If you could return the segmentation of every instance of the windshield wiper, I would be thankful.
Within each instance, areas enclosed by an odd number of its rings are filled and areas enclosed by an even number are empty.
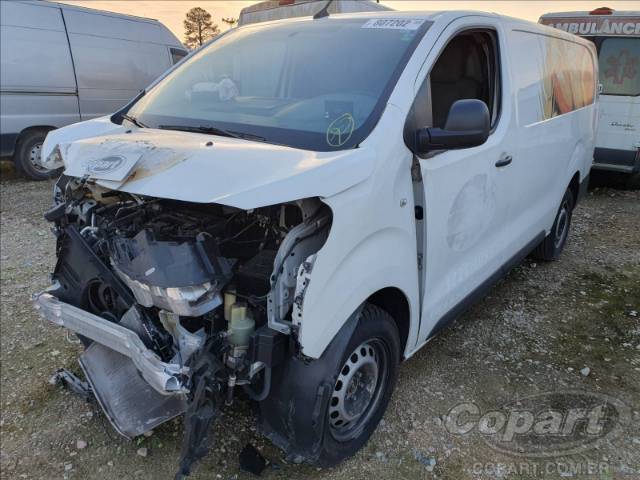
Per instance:
[[[177,125],[159,125],[158,128],[163,129],[190,132],[202,133],[215,135],[242,139],[244,135],[231,131],[211,126],[199,126]]]
[[[125,113],[121,113],[120,116],[124,119],[135,125],[140,128],[148,128],[147,126],[136,118]]]

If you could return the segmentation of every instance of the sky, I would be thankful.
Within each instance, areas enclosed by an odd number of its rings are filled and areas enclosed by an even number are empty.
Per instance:
[[[520,1],[498,0],[489,1],[461,0],[446,1],[432,0],[411,1],[405,0],[381,0],[382,3],[396,10],[442,10],[465,9],[488,11],[536,21],[542,13],[562,11],[590,10],[604,5],[617,10],[640,10],[640,0],[584,0],[560,0],[556,1],[540,0],[524,0]],[[200,1],[194,0],[159,0],[155,1],[145,0],[58,0],[66,3],[158,19],[168,27],[182,41],[184,32],[182,23],[187,11],[193,7],[198,6],[210,12],[214,20],[224,31],[227,27],[220,19],[230,17],[237,18],[241,9],[257,1],[231,0]]]

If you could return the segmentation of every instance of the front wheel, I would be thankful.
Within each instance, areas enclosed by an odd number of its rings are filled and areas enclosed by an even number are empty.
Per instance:
[[[285,452],[287,460],[294,463],[307,462],[323,467],[330,467],[353,455],[366,443],[384,414],[396,383],[401,349],[398,330],[393,319],[387,312],[372,304],[366,303],[348,318],[320,358],[312,360],[293,354],[273,371],[270,395],[260,403],[260,430]]]
[[[569,187],[565,193],[562,200],[552,227],[550,232],[534,250],[532,254],[534,258],[544,261],[554,261],[558,259],[566,243],[570,228],[573,209],[575,204],[574,195]]]
[[[323,441],[323,447],[318,463],[326,467],[332,466],[356,453],[367,441],[377,426],[385,411],[395,386],[398,371],[400,352],[400,343],[397,328],[392,318],[388,313],[376,306],[368,304],[363,309],[360,320],[344,352],[338,369],[326,413],[327,426]]]

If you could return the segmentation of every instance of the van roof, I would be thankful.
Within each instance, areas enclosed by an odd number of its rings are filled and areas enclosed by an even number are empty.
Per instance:
[[[469,10],[414,11],[381,10],[383,11],[371,11],[340,13],[333,14],[321,20],[352,18],[369,19],[387,18],[394,19],[400,18],[428,20],[434,22],[442,20],[446,22],[462,17],[469,16],[482,16],[502,19],[512,25],[516,25],[535,30],[543,30],[552,32],[556,35],[562,35],[563,32],[551,28],[531,21],[490,12]],[[265,21],[258,24],[249,24],[238,27],[240,28],[248,28],[258,25],[273,24],[281,22],[295,22],[316,21],[310,16],[296,17]],[[575,40],[573,35],[567,37]]]
[[[498,15],[494,13],[466,10],[432,11],[417,11],[378,10],[374,11],[351,12],[343,13],[334,13],[327,17],[322,19],[322,21],[337,18],[343,19],[348,18],[372,19],[385,18],[396,19],[400,18],[428,20],[433,21],[445,17],[457,18],[461,16],[474,15],[497,17]],[[259,24],[267,24],[279,22],[295,22],[314,21],[312,16],[304,16],[302,17],[293,17],[261,22]],[[537,25],[531,22],[522,21],[528,24]],[[245,27],[250,27],[257,24],[249,24]],[[516,21],[520,19],[512,19],[508,17],[503,17]],[[244,28],[245,26],[239,27]]]
[[[349,18],[372,19],[387,18],[394,19],[401,18],[426,20],[446,24],[458,18],[468,16],[481,16],[501,19],[512,28],[517,28],[561,38],[576,43],[592,44],[588,41],[564,31],[531,21],[490,12],[466,10],[422,11],[403,11],[388,10],[384,11],[370,11],[333,14],[319,21]],[[244,25],[237,28],[250,28],[261,25],[277,24],[283,22],[299,22],[316,21],[310,16],[273,20]]]
[[[151,18],[102,10],[93,8],[62,3],[45,0],[20,0],[20,3],[30,4],[44,7],[59,8],[67,10],[73,10],[113,17],[134,21],[158,24],[163,25],[159,20]]]

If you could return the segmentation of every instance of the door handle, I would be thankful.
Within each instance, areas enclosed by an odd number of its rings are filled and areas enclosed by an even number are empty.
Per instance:
[[[512,156],[510,155],[503,155],[495,164],[495,166],[499,168],[502,167],[509,165],[512,161]]]

